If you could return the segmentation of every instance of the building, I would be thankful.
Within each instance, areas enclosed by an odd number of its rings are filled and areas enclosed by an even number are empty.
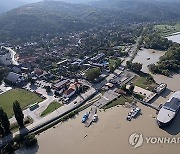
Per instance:
[[[76,90],[75,89],[70,87],[70,88],[66,90],[63,94],[64,99],[65,98],[69,98],[73,96],[75,94]]]
[[[0,63],[4,65],[8,65],[7,66],[12,64],[12,60],[11,55],[10,53],[6,53],[6,54],[0,56]]]
[[[16,66],[15,65],[12,69],[13,72],[18,74],[21,73],[22,73],[22,72],[21,68],[20,68]]]
[[[65,80],[63,80],[56,83],[52,85],[52,88],[56,90],[60,90],[66,86],[66,85],[70,83],[71,82],[67,79]]]
[[[164,127],[169,125],[175,117],[179,110],[180,106],[180,91],[179,91],[177,92],[176,92],[172,95],[171,95],[169,99],[162,107],[159,112],[157,116],[157,122],[159,126],[160,127]]]
[[[63,93],[63,97],[68,98],[72,97],[78,90],[76,89],[80,89],[79,88],[81,85],[81,83],[77,82],[70,84],[69,88]]]
[[[104,53],[100,53],[95,56],[96,57],[91,58],[91,61],[94,63],[98,63],[104,59],[105,58],[105,54]]]
[[[11,83],[17,85],[21,84],[25,79],[22,75],[12,72],[10,72],[6,78],[6,81]]]

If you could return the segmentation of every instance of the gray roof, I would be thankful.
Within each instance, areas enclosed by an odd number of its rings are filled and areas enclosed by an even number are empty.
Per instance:
[[[64,85],[69,82],[68,78],[67,80],[63,80],[55,84],[54,83],[54,87],[58,88],[63,86]]]
[[[22,76],[13,72],[10,72],[6,78],[6,80],[10,81],[14,83],[18,82],[18,81]]]

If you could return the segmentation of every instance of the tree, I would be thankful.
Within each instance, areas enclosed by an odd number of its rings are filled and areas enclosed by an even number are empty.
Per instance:
[[[0,109],[0,118],[1,124],[4,129],[5,133],[6,134],[10,133],[10,123],[7,115],[1,107]]]
[[[123,84],[121,88],[124,92],[125,91],[127,90],[126,87],[128,85],[124,84]]]
[[[50,86],[46,86],[45,88],[47,93],[51,92],[51,87]]]
[[[87,74],[85,74],[87,78],[89,81],[93,81],[95,78],[99,77],[100,73],[100,69],[98,68],[91,68],[93,69],[89,69],[86,73]]]
[[[4,135],[4,130],[1,123],[0,124],[0,135],[4,136],[2,135]]]
[[[133,93],[135,87],[133,86],[135,85],[130,85],[129,90],[130,93]]]
[[[19,124],[20,128],[23,128],[24,127],[23,118],[24,120],[24,115],[20,106],[19,102],[16,100],[13,104],[13,108],[14,114],[18,124]]]
[[[127,68],[128,68],[135,72],[140,72],[142,68],[142,64],[140,63],[135,62],[137,63],[133,63],[129,61],[127,61],[126,64]]]

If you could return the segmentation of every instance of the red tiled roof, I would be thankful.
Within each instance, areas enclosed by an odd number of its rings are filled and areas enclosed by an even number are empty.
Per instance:
[[[75,89],[71,88],[70,88],[63,93],[66,95],[68,95],[75,91]]]

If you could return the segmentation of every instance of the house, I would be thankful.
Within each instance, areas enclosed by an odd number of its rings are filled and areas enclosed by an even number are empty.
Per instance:
[[[22,75],[12,72],[10,72],[6,78],[6,81],[16,85],[18,85],[24,81],[25,79]]]
[[[76,91],[76,89],[70,87],[70,88],[66,90],[63,94],[63,97],[68,98],[72,97],[75,93]]]
[[[56,83],[52,85],[52,88],[56,90],[59,90],[63,88],[68,84],[71,82],[67,79],[65,80],[63,80]]]
[[[36,68],[35,67],[34,72],[37,76],[39,76],[43,75],[43,70],[39,69],[40,68]]]
[[[20,68],[16,66],[15,65],[12,69],[13,72],[18,74],[21,73],[22,73],[22,72],[21,68]]]
[[[12,60],[11,55],[10,53],[7,53],[3,55],[0,55],[0,63],[4,65],[8,65],[7,66],[12,64]]]
[[[78,89],[81,85],[81,83],[77,82],[70,84],[69,88],[63,93],[63,97],[68,98],[72,97],[77,91],[77,87]]]
[[[104,53],[100,53],[95,56],[96,57],[91,58],[91,61],[94,63],[98,63],[104,59],[105,58],[105,54]]]

